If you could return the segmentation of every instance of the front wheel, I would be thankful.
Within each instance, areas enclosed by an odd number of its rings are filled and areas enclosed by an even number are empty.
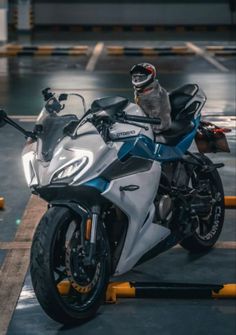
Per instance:
[[[202,172],[201,169],[195,169],[191,177],[191,186],[195,188],[201,183],[205,183],[208,187],[206,193],[211,196],[212,200],[212,204],[210,213],[207,217],[203,217],[199,215],[199,222],[198,227],[194,234],[189,237],[185,239],[180,243],[182,247],[186,249],[191,252],[204,252],[212,248],[218,239],[222,229],[224,221],[225,206],[224,205],[224,192],[222,183],[220,175],[216,169],[210,172]],[[209,158],[201,154],[196,154],[203,162],[207,164],[212,164]]]
[[[100,222],[97,229],[96,251],[93,264],[86,264],[85,257],[88,252],[89,241],[83,238],[84,230],[80,218],[75,216],[69,209],[61,207],[53,207],[48,210],[42,218],[36,230],[32,245],[31,254],[30,270],[34,290],[37,298],[41,306],[48,315],[56,321],[64,324],[87,319],[92,318],[103,301],[110,273],[110,251],[105,228]]]

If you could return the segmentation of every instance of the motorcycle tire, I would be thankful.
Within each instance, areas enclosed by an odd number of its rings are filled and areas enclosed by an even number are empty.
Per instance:
[[[79,263],[80,256],[70,254],[69,260],[71,266],[77,267],[77,272],[86,270],[89,275],[96,277],[96,282],[87,294],[75,289],[76,285],[71,286],[67,295],[62,295],[58,287],[60,280],[64,280],[63,276],[68,278],[68,273],[66,267],[66,255],[69,243],[73,243],[73,250],[77,250],[77,245],[74,236],[80,234],[81,227],[79,218],[75,218],[74,214],[69,209],[62,207],[52,207],[43,216],[36,230],[33,240],[31,251],[30,270],[33,287],[37,298],[41,306],[48,316],[60,323],[65,324],[69,324],[90,319],[95,315],[98,309],[103,302],[110,274],[110,250],[105,228],[102,223],[99,222],[97,230],[97,243],[95,268],[86,268],[82,269],[82,265],[76,263]],[[70,241],[65,242],[70,228],[72,232],[71,224],[75,227],[76,235],[74,232]],[[97,273],[98,268],[100,269]]]
[[[212,198],[216,199],[209,217],[206,221],[200,219],[199,225],[205,225],[206,229],[206,233],[200,233],[197,229],[194,234],[181,241],[180,245],[187,250],[192,253],[205,252],[212,248],[218,239],[223,227],[225,210],[224,201],[224,191],[220,175],[216,168],[210,172],[199,172],[196,177],[199,179],[207,179],[210,181]],[[196,153],[197,157],[207,164],[212,164],[211,160],[203,154]]]

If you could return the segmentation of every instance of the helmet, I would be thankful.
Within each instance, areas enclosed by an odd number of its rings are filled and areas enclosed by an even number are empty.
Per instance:
[[[156,76],[156,69],[152,64],[148,63],[141,63],[136,65],[135,65],[131,68],[130,73],[132,77],[132,83],[135,87],[136,88],[144,88],[150,84],[155,80]]]

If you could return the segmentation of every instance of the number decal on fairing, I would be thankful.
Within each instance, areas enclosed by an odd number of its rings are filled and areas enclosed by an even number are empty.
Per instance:
[[[127,131],[119,133],[116,134],[117,137],[129,136],[135,134],[135,130],[131,130],[133,131]]]

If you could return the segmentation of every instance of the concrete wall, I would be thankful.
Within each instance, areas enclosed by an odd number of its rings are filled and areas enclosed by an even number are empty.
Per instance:
[[[64,24],[155,24],[159,25],[164,24],[230,24],[230,11],[227,3],[221,3],[211,4],[207,3],[195,3],[189,4],[185,3],[173,4],[168,3],[166,4],[127,4],[123,3],[117,4],[64,4],[60,3],[56,4],[50,4],[46,3],[42,4],[38,3],[35,4],[35,24],[59,23]]]
[[[229,1],[225,0],[188,1],[168,0],[148,0],[150,1],[141,0],[119,1],[115,0],[105,1],[92,0],[84,1],[66,1],[58,0],[54,1],[46,0],[33,0],[34,8],[35,24],[45,25],[48,24],[62,24],[66,25],[85,24],[113,24],[117,25],[122,24],[130,25],[135,24],[166,25],[211,24],[231,24],[231,19]]]

